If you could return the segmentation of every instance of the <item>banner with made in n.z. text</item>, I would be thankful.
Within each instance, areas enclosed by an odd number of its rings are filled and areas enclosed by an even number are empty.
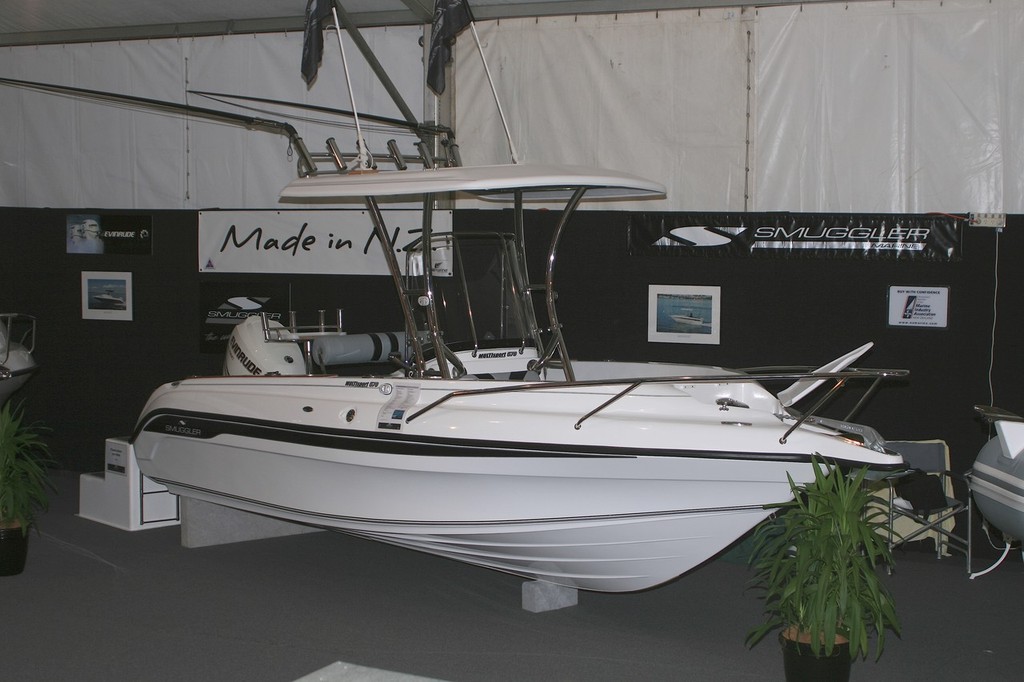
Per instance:
[[[200,272],[389,275],[381,242],[366,210],[253,210],[249,211],[199,211],[199,250],[198,267]],[[388,231],[388,248],[395,250],[400,264],[404,268],[404,247],[417,242],[421,230],[422,212],[418,210],[383,210],[383,215]],[[450,211],[437,211],[433,216],[432,229],[435,234],[451,231],[452,215]]]

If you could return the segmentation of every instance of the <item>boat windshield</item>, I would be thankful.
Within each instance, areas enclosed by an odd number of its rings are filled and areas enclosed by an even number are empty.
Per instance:
[[[519,248],[516,237],[513,233],[461,231],[432,234],[429,254],[424,253],[425,240],[418,239],[402,248],[406,256],[404,282],[405,296],[409,298],[418,340],[425,354],[437,356],[437,349],[433,329],[435,324],[444,347],[452,351],[511,346],[539,345],[540,339],[526,274],[524,255]],[[426,276],[429,261],[430,278]]]

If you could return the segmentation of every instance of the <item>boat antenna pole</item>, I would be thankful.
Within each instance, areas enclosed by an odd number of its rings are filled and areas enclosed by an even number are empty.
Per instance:
[[[357,162],[357,171],[367,171],[372,169],[372,159],[368,153],[362,132],[357,108],[355,102],[353,90],[341,34],[341,23],[338,17],[336,2],[331,2],[331,10],[334,21],[334,27],[341,55],[349,98],[356,132]]]
[[[470,21],[470,26],[481,60],[488,82],[490,86],[509,146],[511,158],[513,164],[519,164],[518,156],[504,112],[500,102],[490,70],[482,48],[482,44],[475,25],[475,21]]]

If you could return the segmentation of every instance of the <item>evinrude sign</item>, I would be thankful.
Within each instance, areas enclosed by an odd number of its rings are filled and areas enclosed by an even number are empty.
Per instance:
[[[958,260],[961,256],[961,235],[966,219],[938,214],[805,214],[783,213],[636,213],[628,215],[631,253],[659,253],[664,255],[825,257],[856,258],[918,258],[936,260]]]
[[[381,244],[368,213],[362,210],[306,210],[284,211],[265,210],[261,211],[200,211],[199,216],[199,272],[389,275]],[[419,210],[383,210],[389,230],[388,246],[396,251],[400,265],[404,268],[403,248],[416,241],[420,233],[422,214]],[[451,212],[435,212],[432,227],[435,233],[451,231]]]

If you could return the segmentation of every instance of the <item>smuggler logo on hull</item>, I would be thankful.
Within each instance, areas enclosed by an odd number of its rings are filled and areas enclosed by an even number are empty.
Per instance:
[[[163,430],[168,433],[173,433],[186,436],[195,437],[202,437],[202,429],[191,427],[190,428],[184,420],[179,420],[178,422],[171,424],[164,424]]]

